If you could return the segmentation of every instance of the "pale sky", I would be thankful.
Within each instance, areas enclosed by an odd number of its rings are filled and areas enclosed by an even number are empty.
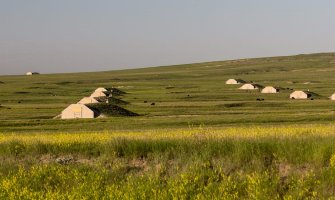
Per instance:
[[[335,52],[335,0],[329,0],[155,0],[0,0],[0,74],[22,74],[28,71],[36,71],[44,73],[92,71],[110,70],[165,65],[232,59],[239,58],[284,55],[319,52]]]

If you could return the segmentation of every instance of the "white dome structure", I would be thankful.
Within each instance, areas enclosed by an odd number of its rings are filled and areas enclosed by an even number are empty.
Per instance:
[[[85,97],[81,99],[77,104],[85,104],[83,105],[88,104],[99,103],[99,101],[93,97]]]
[[[245,90],[253,90],[261,88],[258,86],[259,85],[253,84],[248,83],[243,85],[238,89]]]
[[[240,79],[228,79],[226,82],[226,84],[234,84],[232,85],[237,84],[241,84],[246,82]]]
[[[90,97],[96,98],[97,97],[106,97],[107,96],[105,92],[108,92],[108,90],[104,88],[97,88],[91,95]]]
[[[40,73],[36,72],[27,72],[26,75],[29,76],[34,75],[38,75]]]
[[[68,119],[85,118],[95,118],[94,111],[93,111],[89,108],[86,106],[82,104],[71,104],[71,105],[66,108],[66,109],[62,111],[61,115],[61,119]]]
[[[267,86],[263,89],[262,89],[261,93],[278,93],[279,91],[280,90],[276,88],[271,86]]]
[[[307,99],[311,96],[306,92],[302,91],[294,91],[294,92],[290,94],[290,99]]]

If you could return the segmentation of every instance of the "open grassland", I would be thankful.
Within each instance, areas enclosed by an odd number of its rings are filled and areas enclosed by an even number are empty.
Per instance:
[[[335,103],[327,98],[335,92],[335,53],[326,53],[324,54],[301,55],[295,56],[237,60],[233,61],[223,61],[151,68],[102,72],[42,75],[32,76],[0,76],[0,103],[0,127],[2,131],[13,132],[41,131],[62,132],[117,130],[157,129],[169,127],[174,128],[183,128],[192,125],[204,125],[215,127],[265,124],[269,125],[288,124],[331,123],[335,118]],[[75,120],[65,121],[52,119],[70,104],[79,101],[82,97],[90,95],[98,87],[115,87],[127,93],[118,97],[130,104],[121,106],[141,116],[135,118],[121,117],[114,117],[92,120]],[[262,94],[258,91],[246,91],[236,90],[239,86],[225,85],[225,81],[230,78],[239,78],[266,86],[267,85],[279,86],[285,89],[278,94]],[[294,90],[309,90],[320,95],[312,100],[288,100],[289,94]],[[259,98],[265,101],[255,101]]]
[[[335,101],[331,101],[327,98],[335,92],[335,53],[319,54],[213,62],[151,68],[102,72],[40,75],[34,76],[0,76],[0,199],[326,199],[335,196]],[[61,120],[53,118],[69,105],[92,93],[98,87],[114,87],[126,93],[117,95],[111,106],[118,105],[140,116],[133,117],[113,116],[96,119]],[[238,91],[238,85],[226,85],[225,81],[230,78],[239,78],[266,86],[278,86],[282,88],[280,94],[262,94],[258,91]],[[294,90],[309,90],[317,94],[312,100],[289,100],[289,94]]]
[[[334,125],[313,125],[305,126],[293,126],[229,128],[200,128],[135,131],[125,131],[89,133],[52,133],[12,134],[4,133],[0,135],[0,156],[2,161],[0,167],[0,198],[5,199],[15,199],[20,197],[38,199],[195,199],[316,199],[327,198],[335,195],[335,129]]]

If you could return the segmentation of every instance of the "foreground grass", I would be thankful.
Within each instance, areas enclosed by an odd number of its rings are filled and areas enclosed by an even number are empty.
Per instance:
[[[65,133],[50,134],[46,133],[26,134],[0,134],[0,156],[1,160],[0,171],[0,199],[164,199],[309,199],[327,198],[335,195],[335,125],[311,125],[309,126],[269,127],[252,127],[217,129],[199,128],[135,132],[108,132],[88,134],[82,133],[69,134]]]

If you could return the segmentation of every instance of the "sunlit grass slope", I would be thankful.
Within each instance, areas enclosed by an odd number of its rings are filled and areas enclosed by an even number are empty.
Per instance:
[[[0,76],[0,81],[4,82],[0,87],[0,128],[4,131],[72,131],[123,130],[172,127],[187,127],[191,125],[226,126],[234,126],[256,124],[262,124],[331,123],[335,118],[335,103],[327,99],[335,90],[335,53],[330,53],[303,55],[284,57],[263,58],[213,62],[139,69],[88,73],[58,74],[31,76]],[[96,87],[115,87],[127,93],[119,97],[131,104],[122,106],[131,111],[142,115],[135,118],[112,117],[92,120],[75,120],[65,121],[52,119],[71,103],[75,103],[83,97],[89,95]],[[286,89],[278,94],[261,94],[257,91],[251,92],[237,90],[237,86],[225,85],[225,81],[229,78],[239,78],[266,86],[267,85],[279,86]],[[287,99],[291,90],[309,90],[320,95],[312,101],[294,101]],[[257,101],[258,97],[265,101]]]

